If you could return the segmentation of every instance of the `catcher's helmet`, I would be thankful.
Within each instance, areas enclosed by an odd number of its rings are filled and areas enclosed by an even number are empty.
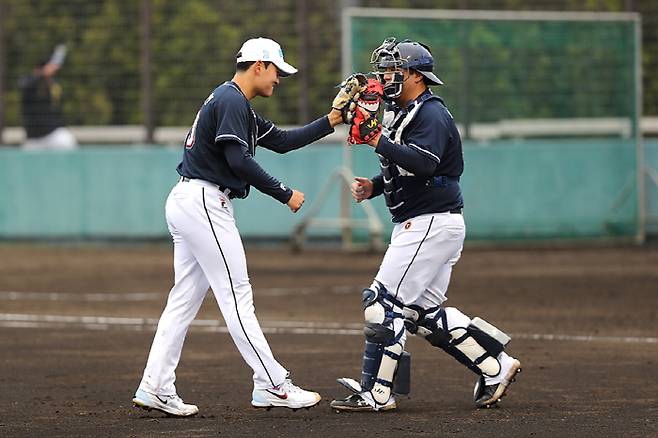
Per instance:
[[[394,37],[389,37],[372,53],[371,62],[376,68],[376,75],[384,85],[385,96],[389,98],[396,98],[401,94],[403,78],[402,69],[412,69],[418,72],[424,76],[428,85],[441,85],[444,83],[432,72],[434,65],[434,60],[427,46],[421,43],[408,40],[397,42]],[[396,69],[393,73],[393,80],[385,83],[383,79],[383,74],[390,68]]]

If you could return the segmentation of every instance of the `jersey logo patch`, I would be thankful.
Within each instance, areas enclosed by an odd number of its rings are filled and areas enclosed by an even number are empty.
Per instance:
[[[404,229],[407,230],[411,227],[411,222],[407,222],[406,224],[405,222]]]

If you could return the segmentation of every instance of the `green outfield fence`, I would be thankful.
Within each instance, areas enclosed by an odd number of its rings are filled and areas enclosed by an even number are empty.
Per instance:
[[[626,171],[635,165],[631,157],[619,152],[631,146],[623,142],[592,140],[567,140],[563,141],[519,141],[501,142],[485,147],[468,141],[464,149],[466,166],[463,182],[469,240],[626,236],[635,229],[636,205],[632,196],[623,196],[624,187],[629,184]],[[176,181],[175,167],[181,158],[181,150],[151,147],[120,146],[98,147],[87,146],[72,152],[26,152],[9,148],[0,149],[0,239],[121,239],[168,238],[164,216],[164,203],[168,192]],[[317,195],[325,178],[342,161],[342,144],[322,144],[309,147],[283,156],[260,150],[257,157],[263,166],[286,183],[305,192],[308,204],[295,216],[285,206],[254,190],[248,199],[235,201],[237,222],[244,238],[287,238],[300,217]],[[658,234],[658,188],[648,185],[647,220],[649,234]],[[376,163],[371,149],[360,147],[355,150],[355,160],[364,164],[363,175]],[[658,140],[646,142],[647,163],[653,163],[652,172],[658,172]],[[320,212],[321,217],[337,215],[339,195],[337,188]],[[382,199],[372,201],[389,232],[393,228]],[[328,230],[310,229],[310,236],[334,234]]]

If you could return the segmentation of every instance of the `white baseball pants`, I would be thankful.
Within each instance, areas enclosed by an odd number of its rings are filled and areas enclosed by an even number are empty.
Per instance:
[[[175,374],[186,334],[202,303],[209,287],[211,287],[230,334],[245,361],[253,370],[254,387],[258,389],[267,388],[281,384],[287,375],[287,370],[275,360],[254,312],[252,289],[248,277],[245,253],[233,214],[233,207],[229,199],[216,185],[200,180],[191,180],[187,182],[179,182],[172,190],[166,202],[166,218],[174,244],[174,261],[175,283],[169,294],[166,306],[160,318],[140,387],[148,391],[165,395],[176,395]]]
[[[415,304],[425,308],[441,305],[445,300],[452,269],[460,257],[465,237],[465,224],[462,214],[439,213],[421,215],[396,225],[393,230],[390,243],[375,279],[383,284],[391,294],[407,305]]]

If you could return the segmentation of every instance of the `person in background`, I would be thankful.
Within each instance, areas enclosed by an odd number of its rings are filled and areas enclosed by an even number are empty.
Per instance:
[[[77,142],[73,134],[65,125],[62,109],[62,88],[55,78],[63,63],[66,53],[65,45],[58,45],[50,59],[37,63],[31,73],[20,78],[19,83],[21,94],[23,123],[26,134],[26,140],[22,147],[26,150],[70,150],[77,147]]]

